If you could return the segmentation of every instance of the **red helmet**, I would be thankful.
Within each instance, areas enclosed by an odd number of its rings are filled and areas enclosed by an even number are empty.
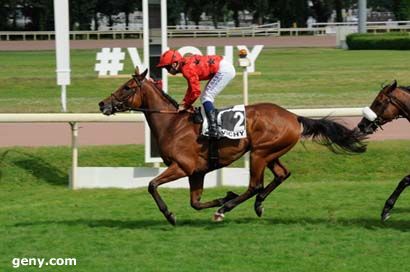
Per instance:
[[[160,61],[157,67],[164,67],[172,64],[173,63],[181,61],[182,57],[182,55],[176,50],[167,50],[167,51],[163,53],[160,59]]]

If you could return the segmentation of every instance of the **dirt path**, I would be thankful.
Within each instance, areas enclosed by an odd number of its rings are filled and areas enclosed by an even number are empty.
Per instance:
[[[0,138],[0,147],[17,146],[58,146],[71,144],[71,130],[69,124],[22,124],[0,124],[1,137]],[[109,145],[132,144],[144,144],[144,123],[81,123],[79,133],[79,145]],[[401,119],[384,126],[384,130],[378,132],[370,137],[370,140],[384,140],[395,139],[410,140],[410,126],[407,120]],[[339,120],[343,122],[349,127],[355,127],[361,118],[356,117],[354,118],[340,118]]]

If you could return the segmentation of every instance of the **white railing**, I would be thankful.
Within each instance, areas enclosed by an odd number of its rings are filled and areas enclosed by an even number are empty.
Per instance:
[[[74,189],[79,188],[77,185],[78,161],[78,135],[79,137],[78,123],[85,122],[98,122],[102,123],[119,122],[143,122],[145,119],[142,113],[118,114],[111,116],[107,116],[97,113],[84,114],[66,113],[57,113],[53,114],[49,113],[45,114],[45,113],[34,114],[30,113],[4,113],[0,115],[0,123],[69,123],[71,126],[72,141],[71,139],[72,157],[72,165],[70,171],[70,187]],[[316,117],[333,116],[335,117],[362,116],[362,108],[327,108],[325,109],[291,109],[290,111],[298,115],[309,117]],[[144,169],[141,171],[148,171],[150,174],[154,173],[150,170]],[[145,179],[148,177],[147,174],[143,174]],[[222,184],[222,181],[219,181],[215,184]],[[217,177],[222,177],[222,175],[217,175]],[[87,187],[83,185],[79,187]],[[157,175],[159,173],[154,171]]]
[[[401,32],[405,32],[409,31],[410,27],[410,21],[381,21],[377,22],[367,22],[367,28],[368,32],[374,32],[372,33],[381,32],[389,32],[394,31]],[[325,34],[335,34],[338,27],[357,27],[359,22],[335,22],[333,23],[312,23],[311,28],[314,29],[325,29]]]
[[[266,36],[279,35],[280,22],[276,23],[243,27],[225,27],[215,28],[211,26],[205,26],[207,27],[199,26],[185,26],[181,25],[177,26],[168,26],[168,38],[179,37],[238,37],[245,37]]]
[[[98,40],[103,39],[125,39],[134,38],[143,39],[143,30],[127,30],[123,31],[113,30],[108,30],[106,31],[70,31],[70,40],[90,40],[94,39]],[[5,41],[14,40],[55,40],[55,31],[0,31],[0,40],[7,40]]]

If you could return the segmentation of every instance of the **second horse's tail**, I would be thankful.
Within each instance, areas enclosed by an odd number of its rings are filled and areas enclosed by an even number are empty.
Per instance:
[[[366,144],[362,141],[366,139],[366,136],[357,130],[352,130],[338,123],[327,118],[317,119],[312,119],[300,116],[298,116],[298,120],[303,126],[302,137],[312,137],[313,141],[325,146],[330,150],[335,153],[362,153],[366,151]]]

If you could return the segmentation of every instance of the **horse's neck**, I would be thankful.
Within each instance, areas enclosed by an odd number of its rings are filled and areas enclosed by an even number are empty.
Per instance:
[[[162,92],[152,85],[149,85],[150,89],[151,90],[146,90],[144,96],[145,96],[144,103],[146,108],[150,110],[162,110],[175,111],[176,109],[174,105],[162,94]]]
[[[177,116],[173,113],[160,113],[155,111],[168,111],[172,112],[177,110],[173,104],[166,98],[162,95],[161,91],[155,89],[151,86],[152,89],[145,92],[145,96],[144,100],[145,107],[148,111],[145,114],[146,119],[151,130],[159,142],[163,135],[168,135],[170,129],[176,121]]]
[[[405,90],[402,90],[400,96],[401,99],[400,100],[402,103],[404,107],[403,112],[404,110],[407,115],[405,116],[409,121],[410,123],[410,92]]]

